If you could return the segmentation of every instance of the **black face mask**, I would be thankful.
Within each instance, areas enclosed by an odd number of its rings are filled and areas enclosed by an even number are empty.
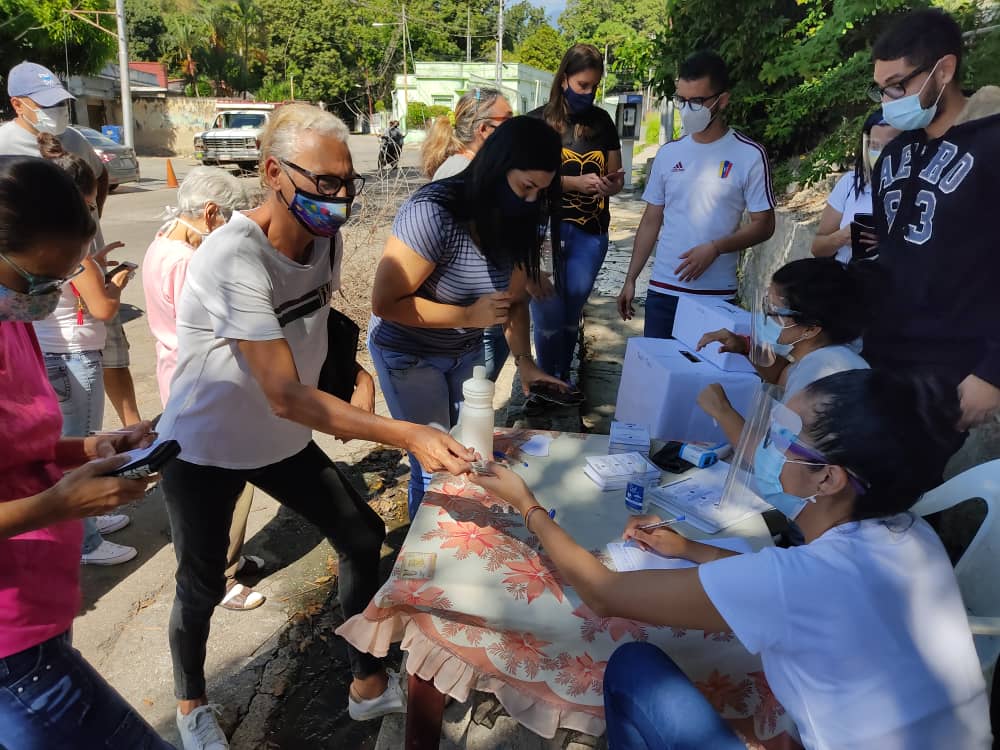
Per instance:
[[[530,216],[538,213],[540,205],[538,201],[528,201],[517,195],[511,187],[508,180],[505,177],[502,181],[501,193],[499,203],[502,215],[510,217],[521,217]]]
[[[595,91],[588,94],[581,94],[576,92],[569,85],[562,91],[566,100],[569,111],[574,114],[581,114],[587,111],[593,106],[595,99]]]

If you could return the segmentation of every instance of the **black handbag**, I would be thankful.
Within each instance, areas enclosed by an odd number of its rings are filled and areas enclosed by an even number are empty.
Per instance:
[[[360,327],[343,313],[330,307],[327,325],[328,350],[317,384],[318,389],[343,400],[349,402],[353,395],[358,370],[357,355],[360,333]],[[331,272],[334,264],[335,244],[331,241],[330,256]]]

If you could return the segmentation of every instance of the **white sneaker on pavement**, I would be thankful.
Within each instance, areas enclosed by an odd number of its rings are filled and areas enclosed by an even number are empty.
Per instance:
[[[226,750],[230,747],[225,735],[218,723],[216,716],[221,714],[221,707],[217,704],[208,704],[195,709],[187,715],[182,715],[178,707],[175,719],[181,736],[183,750]]]
[[[93,517],[96,523],[97,531],[103,535],[112,533],[121,530],[130,524],[130,517],[124,514],[110,514]]]
[[[81,555],[81,563],[85,565],[113,566],[129,561],[136,557],[138,551],[133,547],[118,544],[104,540],[98,548],[91,552]]]
[[[399,673],[387,669],[388,683],[386,690],[378,697],[371,699],[356,699],[349,691],[349,716],[356,721],[365,721],[377,718],[393,713],[406,713],[406,702],[401,685]]]

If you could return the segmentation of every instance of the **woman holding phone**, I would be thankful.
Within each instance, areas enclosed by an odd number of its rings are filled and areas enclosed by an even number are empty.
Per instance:
[[[561,209],[560,243],[553,241],[556,288],[554,295],[531,300],[531,309],[536,351],[540,367],[548,374],[564,380],[568,378],[575,345],[579,337],[579,319],[608,249],[608,234],[610,219],[609,198],[621,191],[624,184],[620,142],[615,124],[607,112],[593,103],[604,72],[603,57],[597,48],[588,44],[576,44],[565,53],[554,79],[548,103],[529,114],[544,120],[561,136],[562,156],[559,172],[562,192]]]
[[[549,210],[559,203],[560,138],[544,121],[519,116],[500,125],[461,174],[421,187],[400,209],[375,276],[368,344],[388,406],[395,419],[450,427],[456,423],[463,382],[471,377],[474,366],[484,362],[483,329],[502,324],[526,393],[530,385],[543,380],[560,389],[566,385],[542,371],[531,356],[526,286],[529,277],[537,279],[545,223],[550,220],[554,238],[559,236],[558,220]],[[421,468],[414,455],[410,455],[409,513],[413,518],[426,489]]]
[[[103,248],[92,247],[92,253],[82,260],[83,273],[62,287],[59,303],[51,315],[34,324],[50,381],[57,395],[63,416],[62,434],[67,437],[83,437],[102,429],[105,401],[102,356],[106,341],[106,324],[119,312],[121,293],[134,275],[135,266],[123,264],[106,276],[103,261],[109,251],[121,246],[120,242]],[[85,519],[81,560],[83,564],[109,566],[125,563],[137,555],[136,548],[106,541],[102,535],[123,529],[131,520],[124,513]],[[96,216],[98,184],[95,174],[84,159],[65,150],[56,136],[41,133],[38,138],[41,155],[69,174],[82,195],[92,215]]]
[[[46,367],[32,323],[45,318],[59,305],[61,289],[82,274],[81,264],[96,232],[96,224],[72,179],[56,166],[34,157],[1,157],[0,162],[0,430],[6,447],[0,453],[0,632],[0,746],[20,750],[89,750],[93,748],[167,750],[171,748],[71,645],[71,626],[80,606],[79,559],[82,534],[80,520],[142,498],[150,481],[107,476],[128,461],[120,452],[148,446],[154,438],[145,422],[125,434],[70,438],[60,436],[62,416],[57,398],[46,377]]]

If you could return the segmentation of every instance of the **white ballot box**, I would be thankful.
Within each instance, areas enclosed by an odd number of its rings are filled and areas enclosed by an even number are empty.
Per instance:
[[[697,396],[704,387],[713,383],[721,384],[734,408],[742,414],[746,415],[760,386],[760,379],[756,374],[721,370],[695,354],[692,347],[677,340],[638,337],[629,339],[617,399],[615,420],[648,426],[651,438],[689,442],[725,441],[725,436],[714,420],[697,405]]]
[[[722,329],[727,329],[740,336],[748,336],[751,331],[751,316],[749,312],[737,306],[720,299],[683,296],[679,298],[672,334],[674,338],[695,349],[704,334]],[[736,372],[755,372],[754,368],[746,356],[740,354],[719,352],[720,343],[712,342],[696,354],[722,370]]]

